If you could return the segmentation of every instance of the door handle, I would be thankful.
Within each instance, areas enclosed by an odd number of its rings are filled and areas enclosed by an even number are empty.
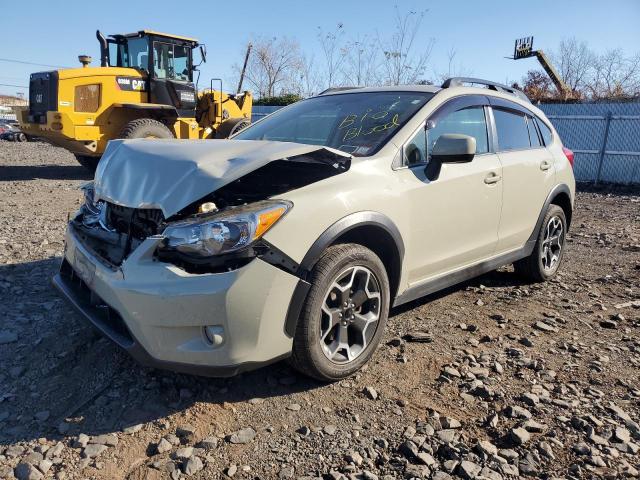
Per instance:
[[[501,175],[496,174],[495,172],[491,172],[486,178],[485,176],[484,183],[487,184],[492,184],[496,183],[501,180]]]
[[[551,168],[552,164],[547,160],[543,160],[540,165],[540,169],[543,171],[545,171]]]

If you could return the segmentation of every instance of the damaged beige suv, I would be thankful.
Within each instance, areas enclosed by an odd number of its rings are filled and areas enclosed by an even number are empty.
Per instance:
[[[355,372],[370,359],[382,337],[389,309],[510,263],[532,282],[552,278],[561,264],[574,201],[573,154],[564,147],[546,116],[515,89],[478,79],[454,78],[441,85],[348,89],[327,92],[277,111],[226,141],[132,140],[111,142],[99,165],[94,182],[84,187],[85,202],[69,223],[63,264],[53,284],[89,321],[143,364],[202,375],[225,376],[287,358],[299,370],[320,380],[338,380]]]

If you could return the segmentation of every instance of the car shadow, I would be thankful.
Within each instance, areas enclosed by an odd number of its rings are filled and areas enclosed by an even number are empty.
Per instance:
[[[504,269],[495,270],[466,281],[449,287],[429,295],[417,299],[402,305],[392,308],[389,315],[391,317],[403,314],[411,310],[428,304],[456,292],[464,290],[470,287],[477,288],[485,287],[486,288],[493,288],[516,287],[529,284],[524,280],[510,268],[509,269],[503,268]]]
[[[49,258],[44,260],[4,265],[0,265],[0,333],[15,333],[17,338],[1,345],[0,361],[4,368],[0,371],[0,444],[35,440],[42,437],[58,440],[81,433],[92,435],[119,431],[145,423],[161,421],[170,415],[185,411],[198,402],[221,407],[249,401],[257,402],[323,387],[323,384],[296,373],[284,361],[229,378],[205,378],[142,367],[118,347],[99,334],[54,292],[49,281],[59,268],[60,258]],[[500,288],[524,284],[513,272],[501,269],[393,309],[390,316],[397,315],[468,287]]]
[[[76,166],[60,165],[10,165],[8,166],[0,166],[0,181],[20,181],[41,179],[50,180],[93,180],[93,174],[80,165]]]
[[[298,374],[283,361],[229,378],[205,378],[142,367],[115,345],[100,335],[55,293],[49,282],[59,267],[59,257],[44,260],[0,266],[0,331],[8,340],[7,333],[16,334],[17,339],[4,343],[0,349],[0,426],[0,444],[37,440],[42,437],[52,440],[58,440],[81,433],[93,435],[118,431],[141,424],[159,421],[174,413],[183,412],[196,403],[204,403],[221,407],[251,400],[257,402],[318,388],[324,385]],[[14,296],[19,289],[20,299]]]

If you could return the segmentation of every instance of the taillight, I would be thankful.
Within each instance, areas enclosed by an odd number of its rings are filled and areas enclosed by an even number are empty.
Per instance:
[[[565,147],[562,147],[563,152],[568,160],[573,170],[574,164],[574,152],[571,150]]]

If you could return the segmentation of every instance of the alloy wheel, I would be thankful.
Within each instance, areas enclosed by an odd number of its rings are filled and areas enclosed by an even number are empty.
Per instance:
[[[559,216],[553,216],[547,223],[544,236],[542,243],[541,255],[542,265],[545,271],[553,271],[557,266],[560,260],[562,250],[564,242],[564,226],[562,220]]]
[[[375,334],[380,316],[381,304],[380,284],[374,273],[366,267],[360,266],[352,266],[339,273],[327,291],[321,310],[321,317],[319,339],[324,354],[332,363],[345,364],[352,362],[362,354]]]

